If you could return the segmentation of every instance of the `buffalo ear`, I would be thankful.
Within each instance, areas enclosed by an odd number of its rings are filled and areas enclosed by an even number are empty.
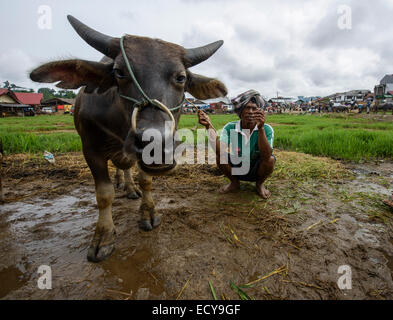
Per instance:
[[[186,88],[186,91],[190,93],[193,96],[198,99],[211,99],[221,97],[225,97],[227,94],[227,89],[225,85],[219,80],[192,73],[189,71],[187,71],[188,77]]]
[[[31,80],[38,82],[51,83],[61,81],[55,85],[56,87],[64,89],[77,89],[82,86],[86,86],[85,91],[87,93],[91,93],[98,88],[97,92],[100,93],[104,92],[117,83],[112,72],[113,68],[113,64],[108,64],[97,62],[81,60],[65,60],[52,62],[42,65],[31,72],[30,75]]]

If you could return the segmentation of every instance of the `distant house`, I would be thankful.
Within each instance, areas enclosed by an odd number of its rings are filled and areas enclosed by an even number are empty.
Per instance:
[[[0,98],[0,102],[3,103],[16,103],[28,105],[32,107],[37,107],[40,105],[43,98],[43,94],[39,93],[16,92],[15,92],[8,89],[2,88],[0,90],[0,96],[3,98]]]
[[[209,104],[206,103],[200,100],[192,98],[188,98],[188,101],[186,101],[183,107],[183,113],[194,112],[195,112],[195,106],[199,109],[204,110],[208,109],[210,107]],[[187,102],[190,101],[191,103]]]
[[[53,111],[53,112],[64,113],[69,113],[71,109],[75,104],[75,99],[59,98],[52,98],[44,101],[40,104],[44,107],[52,107]]]
[[[357,101],[362,101],[372,92],[369,90],[365,90],[362,89],[358,90],[351,90],[346,92],[336,93],[331,95],[327,97],[335,102],[340,103],[350,102]]]
[[[230,112],[233,110],[233,106],[230,99],[227,97],[222,97],[218,98],[205,100],[203,101],[210,106],[210,110],[214,110],[216,112],[221,113],[226,112]]]
[[[20,115],[33,114],[39,106],[43,97],[43,95],[39,93],[15,92],[1,87],[0,92],[0,115],[4,116],[8,114],[15,115]]]
[[[8,89],[2,88],[0,88],[0,103],[18,103],[17,99],[14,93]]]
[[[294,103],[299,99],[295,99],[290,97],[275,97],[277,98],[272,98],[267,102],[271,103],[288,104]]]
[[[386,85],[386,90],[389,91],[393,91],[393,74],[389,75],[385,75],[380,82],[380,85]]]
[[[298,96],[298,99],[295,101],[293,102],[296,103],[298,105],[309,104],[314,101],[321,99],[321,97],[319,96],[303,97],[305,96]]]
[[[375,97],[379,99],[384,98],[385,95],[391,95],[388,93],[393,91],[393,74],[389,74],[391,75],[385,75],[380,82],[380,84],[375,86],[374,89],[374,91]]]

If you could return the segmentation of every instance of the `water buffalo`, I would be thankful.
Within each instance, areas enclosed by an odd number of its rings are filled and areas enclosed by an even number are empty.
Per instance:
[[[390,110],[392,111],[392,116],[393,114],[393,104],[391,103],[383,103],[385,104],[381,104],[375,107],[374,112],[377,113],[379,111],[383,111],[384,114],[386,114],[386,112]]]
[[[128,35],[118,38],[107,36],[90,28],[72,16],[68,16],[69,22],[82,39],[106,56],[99,62],[72,59],[47,63],[32,71],[30,77],[33,81],[49,83],[58,82],[57,87],[65,89],[76,89],[82,87],[76,99],[74,118],[76,128],[81,138],[84,156],[94,178],[99,215],[94,236],[87,254],[88,261],[99,262],[112,254],[114,248],[115,230],[112,218],[112,204],[114,197],[114,187],[109,177],[107,164],[110,159],[116,167],[124,171],[125,183],[129,198],[138,198],[140,193],[132,178],[130,168],[138,162],[139,172],[138,179],[142,194],[139,225],[142,230],[150,231],[161,223],[161,216],[157,214],[151,193],[152,183],[152,176],[167,173],[177,165],[174,160],[161,165],[158,161],[149,164],[142,158],[143,148],[151,142],[142,140],[143,132],[152,128],[162,133],[162,156],[173,156],[173,148],[166,147],[173,139],[181,111],[179,107],[184,99],[185,90],[198,99],[205,99],[226,96],[227,90],[223,83],[215,79],[195,74],[187,69],[206,60],[220,48],[224,41],[218,41],[205,46],[191,49],[157,39]],[[122,182],[119,170],[116,175],[116,184]],[[168,122],[172,124],[171,130],[165,130]]]
[[[338,105],[340,106],[333,106],[332,108],[333,112],[339,113],[340,112],[349,112],[349,108],[347,106],[343,105]]]

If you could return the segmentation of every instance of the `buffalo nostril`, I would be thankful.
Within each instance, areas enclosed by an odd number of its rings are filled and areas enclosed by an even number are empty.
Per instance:
[[[135,140],[135,145],[136,149],[142,151],[144,146],[144,145],[141,139],[139,138],[141,137],[137,137]]]
[[[139,155],[142,154],[143,150],[143,145],[139,138],[133,134],[129,134],[124,145],[123,149],[126,154],[135,154]]]
[[[138,151],[138,152],[142,153],[145,147],[151,144],[152,143],[154,143],[154,139],[152,138],[148,140],[142,140],[142,137],[138,136],[137,136],[135,140],[135,146]]]

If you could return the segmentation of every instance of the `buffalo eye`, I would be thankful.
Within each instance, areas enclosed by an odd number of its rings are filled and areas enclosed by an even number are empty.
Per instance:
[[[116,78],[123,79],[128,77],[123,73],[123,71],[119,69],[118,69],[114,69],[114,74]]]
[[[186,76],[184,75],[178,75],[176,78],[176,82],[179,84],[184,84],[186,81]]]

